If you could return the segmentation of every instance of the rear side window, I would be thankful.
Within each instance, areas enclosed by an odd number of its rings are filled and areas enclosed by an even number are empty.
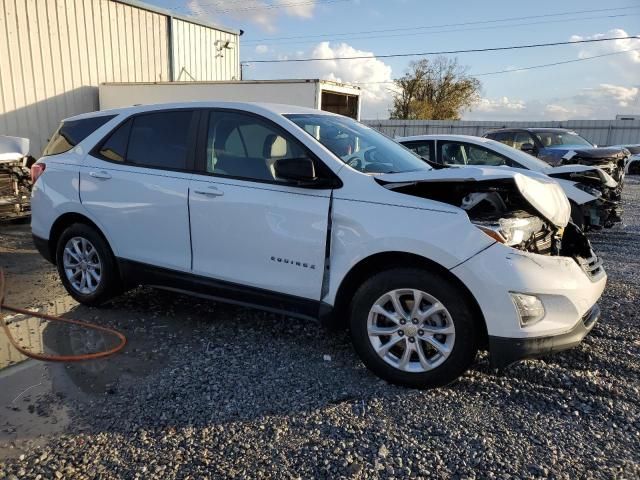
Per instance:
[[[130,119],[115,129],[99,148],[98,153],[105,160],[128,163],[141,166],[180,170],[186,170],[191,135],[195,132],[192,122],[194,117],[193,111],[179,111],[159,112],[139,115]]]
[[[185,170],[187,167],[187,157],[189,146],[189,137],[191,127],[192,111],[175,111],[173,112],[160,112],[138,116],[133,119],[126,156],[127,162],[142,166]]]
[[[486,137],[502,143],[512,147],[514,146],[514,142],[515,132],[498,132],[496,133],[491,133],[486,135]]]
[[[131,128],[132,120],[129,120],[114,131],[103,144],[100,149],[99,152],[101,156],[108,160],[114,161],[123,162],[126,156],[127,146],[129,135]]]
[[[101,116],[69,121],[64,121],[56,131],[48,143],[43,153],[44,156],[56,155],[70,150],[92,133],[106,123],[115,117],[113,114],[108,116]]]

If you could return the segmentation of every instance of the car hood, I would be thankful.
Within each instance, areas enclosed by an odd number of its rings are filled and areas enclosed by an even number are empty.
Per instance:
[[[543,217],[558,227],[564,228],[569,222],[571,210],[567,197],[561,187],[557,182],[545,175],[529,171],[525,174],[497,168],[466,167],[468,168],[447,168],[447,169],[385,174],[375,176],[376,180],[383,184],[441,183],[464,183],[502,181],[512,182],[524,199]]]
[[[607,147],[602,148],[594,147],[586,147],[578,145],[562,145],[564,146],[552,147],[546,147],[545,150],[550,151],[557,155],[563,155],[570,152],[575,152],[576,155],[584,159],[592,159],[594,160],[601,159],[622,158],[626,156],[625,149],[621,148]]]
[[[547,174],[551,177],[556,177],[567,178],[567,175],[574,174],[580,175],[588,172],[592,172],[597,175],[605,186],[611,188],[616,188],[618,184],[608,173],[598,167],[583,165],[563,165],[552,168]]]

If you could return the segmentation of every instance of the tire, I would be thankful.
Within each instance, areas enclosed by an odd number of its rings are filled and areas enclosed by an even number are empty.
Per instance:
[[[56,264],[60,278],[67,292],[79,303],[90,306],[97,306],[109,300],[121,291],[120,281],[115,259],[107,242],[94,228],[85,224],[77,223],[66,228],[59,238],[56,247]],[[69,274],[85,269],[75,280],[74,284],[70,278]],[[84,267],[74,268],[65,268],[74,264],[84,262]],[[87,246],[86,252],[92,252],[82,260],[83,246]],[[82,288],[81,278],[86,276],[85,288]],[[77,262],[71,253],[83,261]],[[69,247],[70,253],[65,253],[65,247]],[[90,270],[97,274],[98,282]],[[74,243],[79,247],[80,251],[73,247]],[[95,268],[96,264],[100,268]]]
[[[442,275],[421,269],[399,268],[379,273],[367,280],[356,292],[351,303],[350,328],[353,345],[365,365],[378,376],[391,383],[414,388],[429,388],[447,385],[464,373],[474,361],[477,353],[480,333],[474,318],[474,309],[467,293],[462,291],[459,286]],[[377,309],[386,302],[382,308],[388,313],[393,310],[393,291],[405,314],[409,313],[415,298],[410,290],[420,291],[421,309],[424,314],[437,304],[445,308],[430,316],[420,319],[416,325],[410,318],[405,318],[404,326],[398,316],[392,322],[386,314],[372,313],[373,307]],[[370,333],[379,328],[397,329],[397,333],[387,336],[380,334],[381,329],[370,338]],[[403,351],[409,345],[408,363],[402,368]],[[419,348],[424,358],[433,362],[425,368],[418,353]],[[421,339],[429,336],[438,343],[440,349],[435,348],[432,343]],[[437,327],[448,334],[434,334]],[[388,350],[384,357],[376,351]],[[389,343],[398,341],[396,345],[388,349]],[[448,350],[445,354],[439,349]]]

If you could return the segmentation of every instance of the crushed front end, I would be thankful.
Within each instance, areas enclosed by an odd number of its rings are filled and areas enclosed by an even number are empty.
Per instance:
[[[551,201],[544,204],[535,201],[536,197],[553,197],[553,188],[526,191],[528,186],[512,179],[502,180],[405,184],[396,188],[400,192],[436,199],[458,206],[465,210],[473,224],[495,240],[493,244],[451,270],[467,287],[477,302],[486,324],[488,336],[487,341],[492,367],[500,368],[522,359],[535,357],[577,346],[597,322],[600,313],[597,303],[605,287],[606,275],[601,261],[595,254],[582,230],[568,220],[569,205],[567,199],[558,200],[555,212]]]
[[[594,197],[594,200],[574,207],[580,209],[584,220],[583,229],[587,230],[594,229],[609,228],[622,221],[623,210],[621,200],[622,186],[605,172],[595,168],[590,170],[574,172],[566,171],[559,173],[550,172],[549,176],[553,178],[568,180],[575,183],[575,187]]]

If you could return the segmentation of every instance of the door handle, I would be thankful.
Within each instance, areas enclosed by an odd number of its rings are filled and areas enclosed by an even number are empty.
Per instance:
[[[113,177],[108,172],[104,171],[91,171],[90,173],[89,171],[89,176],[100,179],[110,179]]]
[[[206,189],[202,189],[194,190],[194,193],[207,196],[214,197],[223,196],[224,194],[225,193],[219,190],[215,187],[210,187]]]

